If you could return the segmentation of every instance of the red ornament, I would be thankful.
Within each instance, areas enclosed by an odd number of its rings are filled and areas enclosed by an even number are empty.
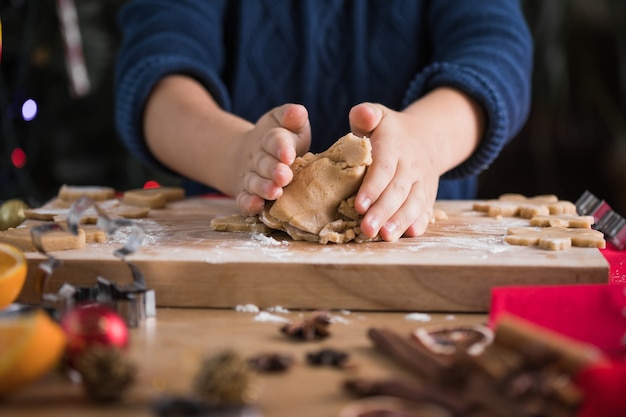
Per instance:
[[[103,346],[108,346],[126,349],[129,341],[128,327],[121,316],[111,308],[103,304],[95,303],[80,305],[67,312],[61,319],[61,325],[65,332],[67,337],[67,346],[66,351],[68,362],[70,365],[84,352],[92,346],[96,344]]]

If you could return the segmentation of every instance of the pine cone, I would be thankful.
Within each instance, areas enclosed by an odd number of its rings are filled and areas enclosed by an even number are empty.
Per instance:
[[[134,382],[137,370],[134,364],[130,363],[124,356],[123,352],[118,347],[110,346],[94,345],[81,354],[76,362],[76,369],[81,374],[83,386],[89,397],[99,402],[110,402],[119,400],[129,386]]]
[[[254,379],[253,372],[247,361],[235,352],[230,350],[226,350],[204,360],[193,384],[193,391],[200,398],[210,404],[217,405],[239,405],[248,404],[254,401],[257,396],[257,387],[254,383]]]

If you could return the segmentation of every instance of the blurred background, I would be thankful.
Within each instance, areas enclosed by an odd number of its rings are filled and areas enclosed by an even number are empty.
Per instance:
[[[113,118],[113,65],[120,36],[115,24],[116,11],[127,1],[117,0],[46,1],[42,0],[0,0],[0,18],[2,26],[2,53],[0,69],[0,201],[18,197],[35,208],[54,196],[62,184],[112,186],[121,191],[141,187],[149,180],[164,185],[177,185],[177,179],[141,164],[128,155],[116,137]],[[574,201],[586,190],[605,200],[620,214],[626,215],[626,23],[626,3],[622,0],[523,0],[524,9],[535,40],[535,61],[532,110],[527,124],[496,161],[481,177],[480,198],[494,198],[503,193],[521,193],[527,195],[556,194],[559,198]]]

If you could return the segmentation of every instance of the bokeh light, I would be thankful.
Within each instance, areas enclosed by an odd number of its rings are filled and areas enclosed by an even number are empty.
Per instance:
[[[21,168],[25,166],[27,159],[26,153],[20,148],[15,148],[11,153],[11,161],[16,168]]]
[[[146,189],[159,188],[160,186],[160,185],[157,181],[151,180],[149,180],[145,182],[143,188]]]
[[[34,119],[37,114],[37,103],[32,99],[28,99],[23,103],[22,108],[22,116],[25,121],[30,121]]]

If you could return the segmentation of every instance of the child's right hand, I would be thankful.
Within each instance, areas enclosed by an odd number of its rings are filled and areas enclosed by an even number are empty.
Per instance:
[[[237,197],[237,203],[241,212],[248,215],[258,214],[262,211],[266,200],[275,200],[281,196],[283,188],[290,183],[293,177],[293,173],[290,167],[297,156],[301,156],[308,151],[311,141],[311,133],[307,110],[304,106],[295,104],[286,104],[271,110],[262,116],[250,131],[246,132],[242,141],[237,163],[239,168],[235,188],[239,190]]]

